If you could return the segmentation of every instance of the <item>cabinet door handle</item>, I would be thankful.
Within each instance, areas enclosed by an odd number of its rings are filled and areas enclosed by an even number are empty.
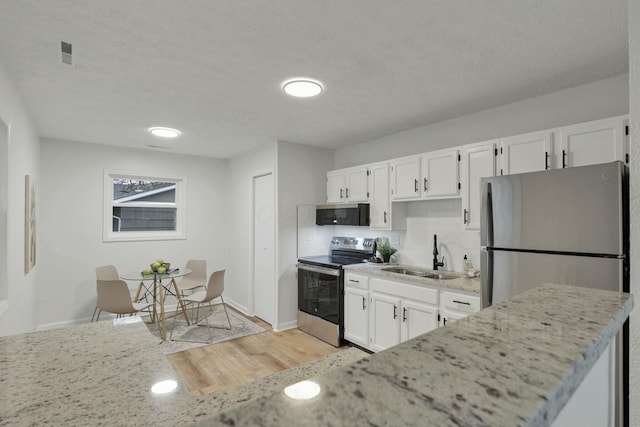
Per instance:
[[[418,179],[414,179],[414,189],[416,193],[419,191],[418,184]]]
[[[461,301],[457,300],[453,300],[453,303],[461,304],[470,306],[470,303],[468,302]]]
[[[407,319],[406,314],[407,309],[405,308],[403,308],[403,322],[406,322]]]
[[[349,190],[350,189],[346,188],[345,193],[345,197],[348,198],[349,198]]]
[[[443,326],[446,326],[447,321],[446,317],[443,317]]]
[[[549,152],[545,151],[545,170],[549,169]]]
[[[397,307],[394,303],[394,310],[393,319],[396,319],[397,317]]]
[[[343,190],[341,187],[340,192],[340,199],[344,198],[343,197]]]
[[[567,154],[565,150],[562,150],[562,168],[566,168],[567,167],[566,160],[566,156]]]
[[[364,297],[362,297],[362,309],[365,310],[366,310],[366,304],[365,306],[366,298]]]
[[[424,178],[424,191],[427,192],[428,190],[428,182],[427,178]]]
[[[359,280],[349,279],[349,281],[355,283],[359,283]]]
[[[463,209],[463,224],[467,224],[468,223],[467,219],[467,215],[468,213],[467,209]]]
[[[384,222],[386,225],[387,221],[387,213],[388,212],[384,211]]]

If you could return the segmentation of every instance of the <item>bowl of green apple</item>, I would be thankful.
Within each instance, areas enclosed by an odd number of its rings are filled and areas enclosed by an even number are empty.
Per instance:
[[[155,273],[162,274],[166,274],[170,269],[170,263],[166,262],[161,259],[159,259],[154,262],[150,264],[151,269],[146,269],[141,273],[144,275]]]

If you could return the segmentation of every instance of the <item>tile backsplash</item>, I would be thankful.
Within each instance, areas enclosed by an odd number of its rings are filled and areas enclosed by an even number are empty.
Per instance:
[[[479,268],[480,240],[480,232],[462,230],[461,199],[447,199],[427,201],[408,202],[407,217],[407,229],[400,245],[398,262],[416,265],[432,266],[433,257],[434,233],[437,237],[438,259],[445,258],[445,266],[441,269],[453,271],[462,271],[462,263],[465,253],[474,268]]]
[[[401,202],[407,204],[407,229],[402,231],[389,231],[371,230],[367,227],[339,226],[327,226],[319,227],[311,222],[299,227],[298,236],[321,235],[326,240],[324,253],[329,254],[329,240],[328,235],[365,237],[386,237],[398,251],[395,257],[396,262],[431,268],[433,257],[433,235],[437,234],[439,258],[445,257],[445,266],[441,269],[452,271],[462,271],[462,263],[465,253],[474,268],[479,268],[480,240],[480,233],[476,231],[463,231],[461,199],[447,199],[441,200]],[[321,228],[321,233],[316,230]]]

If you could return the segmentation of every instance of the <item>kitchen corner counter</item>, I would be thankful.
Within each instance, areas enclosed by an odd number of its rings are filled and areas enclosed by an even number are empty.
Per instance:
[[[377,277],[403,281],[414,284],[430,286],[478,294],[480,293],[480,279],[467,277],[460,273],[438,270],[434,272],[438,273],[449,274],[459,276],[458,278],[446,280],[440,280],[383,271],[382,268],[396,267],[410,269],[427,270],[431,271],[431,269],[423,267],[404,264],[384,264],[363,263],[342,266],[346,272],[351,272],[366,275],[372,277]]]
[[[293,425],[316,426],[398,425],[515,426],[549,426],[557,416],[623,325],[633,307],[633,297],[628,294],[562,285],[546,284],[448,325],[324,375],[310,378],[321,386],[321,395],[306,401],[291,400],[281,392],[222,413],[210,419],[201,421],[198,425],[273,426]]]
[[[152,336],[138,316],[12,336],[0,337],[0,425],[38,425],[75,426],[98,425],[120,426],[145,425],[170,426],[190,424],[201,418],[220,412],[208,397],[197,398],[189,394],[179,385],[177,390],[166,396],[154,396],[150,390],[152,385],[160,380],[177,379],[175,373],[158,346],[158,340]]]

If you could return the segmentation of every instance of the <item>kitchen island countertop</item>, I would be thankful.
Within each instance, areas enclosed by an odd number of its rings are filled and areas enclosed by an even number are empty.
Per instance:
[[[440,270],[433,272],[458,276],[456,279],[440,280],[385,271],[382,269],[392,267],[433,271],[429,268],[404,264],[361,263],[342,266],[346,272],[361,274],[373,277],[378,277],[396,280],[400,280],[419,285],[433,286],[441,288],[467,292],[477,294],[480,292],[480,278],[468,278],[461,273]]]
[[[548,426],[553,421],[620,329],[633,308],[633,297],[629,294],[563,285],[546,284],[448,325],[324,375],[312,378],[322,388],[318,397],[305,401],[293,400],[280,393],[254,401],[200,422],[198,426],[228,425],[241,426],[286,426],[425,425],[486,426]]]
[[[149,390],[156,381],[177,378],[154,338],[139,318],[100,322],[0,338],[0,425],[57,425],[74,426],[97,425],[123,426],[152,425],[246,425],[265,426],[298,425],[322,426],[327,425],[485,425],[490,426],[547,425],[540,420],[553,419],[629,315],[634,302],[628,294],[549,284],[357,362],[311,378],[321,386],[321,395],[307,402],[290,400],[280,391],[265,397],[237,406],[246,396],[225,396],[219,393],[205,396],[191,396],[178,381],[178,389],[166,396],[154,396]]]

